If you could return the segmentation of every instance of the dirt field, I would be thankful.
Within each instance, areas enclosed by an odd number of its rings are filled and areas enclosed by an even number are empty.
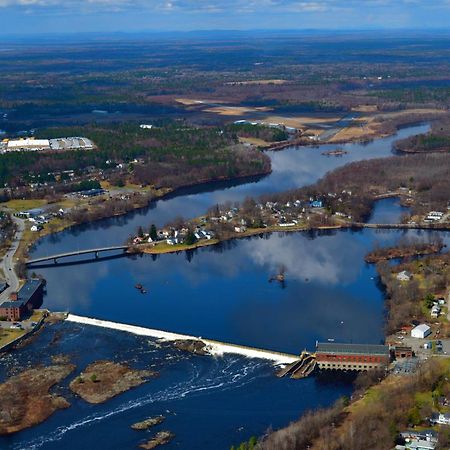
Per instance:
[[[244,114],[254,112],[268,112],[272,110],[271,108],[267,107],[249,107],[227,106],[221,107],[214,107],[205,109],[204,112],[214,113],[225,116],[241,116]]]
[[[279,85],[287,83],[287,80],[281,79],[269,79],[265,80],[256,80],[242,81],[230,82],[224,83],[227,85],[269,85],[267,84]]]

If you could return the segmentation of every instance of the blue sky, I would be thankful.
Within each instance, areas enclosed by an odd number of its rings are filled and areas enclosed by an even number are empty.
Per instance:
[[[0,0],[1,34],[27,34],[61,32],[161,31],[215,29],[243,30],[252,29],[390,29],[419,29],[450,28],[450,0],[234,0]]]

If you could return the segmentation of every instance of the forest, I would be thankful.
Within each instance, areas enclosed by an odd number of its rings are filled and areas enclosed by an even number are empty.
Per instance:
[[[55,175],[65,171],[74,171],[76,176],[81,177],[91,172],[123,185],[127,183],[173,188],[185,185],[208,181],[263,174],[270,172],[270,159],[260,151],[238,144],[236,131],[227,128],[207,127],[193,127],[182,121],[168,121],[151,129],[141,129],[138,124],[129,123],[110,125],[101,125],[93,124],[89,126],[44,129],[36,133],[37,137],[75,136],[80,135],[88,137],[95,142],[97,149],[43,154],[35,152],[17,152],[0,155],[0,183],[11,187],[26,186],[30,183],[56,182]],[[69,183],[66,179],[59,182],[61,190],[69,190],[63,186]]]
[[[450,119],[447,115],[445,118],[435,121],[432,125],[431,131],[428,133],[410,137],[406,139],[396,142],[395,147],[396,150],[409,153],[418,153],[441,152],[450,153]]]

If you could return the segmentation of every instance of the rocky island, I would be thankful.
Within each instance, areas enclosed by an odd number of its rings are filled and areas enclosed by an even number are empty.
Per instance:
[[[146,430],[161,423],[165,420],[165,416],[155,416],[157,417],[152,417],[136,423],[132,425],[131,426],[132,429],[138,431]]]
[[[139,447],[144,449],[146,450],[150,450],[155,448],[161,445],[167,444],[168,443],[175,437],[174,434],[168,431],[161,431],[156,434],[155,437],[146,442],[139,445]]]
[[[93,404],[97,404],[102,403],[132,388],[147,382],[149,378],[157,376],[156,372],[148,370],[135,370],[124,364],[115,363],[110,361],[98,361],[91,364],[76,378],[70,384],[70,389],[86,401]]]
[[[50,393],[50,388],[68,376],[76,367],[71,364],[63,364],[44,367],[39,367],[27,370],[10,378],[5,382],[0,385],[0,435],[11,434],[38,424],[44,421],[59,409],[63,409],[69,407],[70,403],[63,397]]]

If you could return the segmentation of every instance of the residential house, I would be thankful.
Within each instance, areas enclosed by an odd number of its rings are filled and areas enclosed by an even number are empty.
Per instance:
[[[434,318],[438,318],[440,314],[441,310],[441,309],[438,305],[434,305],[431,310],[431,317]]]
[[[410,281],[412,277],[412,276],[408,271],[404,270],[404,271],[399,272],[396,277],[398,281]]]
[[[431,424],[450,425],[450,413],[437,413],[439,414],[435,414],[430,418],[430,422]]]

